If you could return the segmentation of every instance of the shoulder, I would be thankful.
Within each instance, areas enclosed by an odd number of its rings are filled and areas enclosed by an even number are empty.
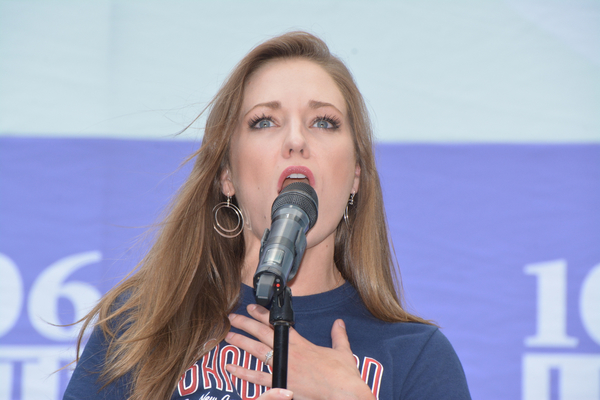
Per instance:
[[[124,376],[108,385],[107,385],[100,379],[100,375],[106,363],[106,352],[110,341],[99,327],[95,327],[87,343],[70,380],[64,395],[63,400],[72,399],[81,399],[83,398],[95,400],[106,399],[124,399],[128,398],[128,391],[129,381],[128,376]]]
[[[411,353],[413,357],[414,363],[413,368],[420,363],[427,363],[431,360],[438,362],[442,361],[449,362],[455,362],[460,365],[459,359],[452,345],[445,335],[435,326],[417,323],[395,323],[396,329],[402,333],[391,340],[400,341],[400,346],[404,348],[403,354]]]
[[[390,345],[396,344],[403,347],[408,346],[416,351],[421,351],[425,348],[452,348],[449,341],[439,328],[433,325],[415,322],[398,322],[394,323],[382,323],[387,326],[387,340]]]
[[[112,337],[106,334],[100,326],[96,324],[86,344],[67,387],[63,399],[79,399],[83,398],[96,400],[105,399],[124,399],[128,398],[128,388],[130,383],[129,375],[127,374],[107,385],[101,378],[101,374],[106,365],[106,361],[107,351],[110,345]],[[124,332],[127,328],[127,324],[121,324],[125,318],[123,315],[109,321],[110,329],[115,332],[118,336]],[[118,310],[126,301],[130,297],[130,293],[123,293],[111,305],[111,312]]]
[[[411,338],[401,347],[406,360],[410,360],[409,365],[405,366],[407,371],[403,385],[403,398],[412,399],[442,398],[449,399],[470,399],[468,386],[462,365],[452,345],[445,335],[435,326],[413,323],[404,323],[404,327],[407,332],[405,336]]]
[[[462,400],[471,399],[465,374],[458,356],[449,340],[437,326],[415,322],[385,322],[377,319],[367,311],[364,305],[355,303],[351,305],[352,311],[345,316],[349,339],[354,353],[361,358],[370,357],[379,361],[388,372],[383,374],[389,379],[388,373],[392,373],[396,393],[403,399],[435,399],[440,398]]]
[[[356,330],[348,332],[353,351],[361,359],[365,356],[378,360],[386,371],[384,379],[392,379],[396,388],[395,393],[399,393],[401,399],[435,399],[442,398],[446,399],[467,400],[470,396],[465,374],[460,361],[452,345],[445,335],[436,326],[419,323],[406,322],[388,323],[379,321],[365,324],[361,327],[358,336]]]
[[[423,357],[427,358],[439,356],[453,356],[457,358],[452,346],[444,334],[436,326],[415,322],[386,322],[378,320],[369,314],[369,316],[352,317],[344,319],[348,328],[348,335],[351,343],[356,343],[359,348],[364,344],[369,347],[376,343],[376,347],[389,352],[390,356],[401,355],[401,360],[403,364],[403,369],[412,367],[413,363],[420,362]]]

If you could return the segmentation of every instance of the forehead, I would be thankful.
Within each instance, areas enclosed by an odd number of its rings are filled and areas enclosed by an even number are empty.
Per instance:
[[[298,58],[296,59],[283,59],[271,61],[261,67],[248,78],[244,91],[243,112],[248,110],[257,104],[275,101],[282,102],[282,107],[307,104],[312,101],[330,103],[340,110],[345,116],[346,112],[346,102],[338,86],[326,70],[322,66],[312,61]]]

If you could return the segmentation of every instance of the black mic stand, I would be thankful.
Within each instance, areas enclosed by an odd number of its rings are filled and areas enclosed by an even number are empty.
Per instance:
[[[287,388],[288,353],[289,347],[289,332],[290,326],[294,326],[295,320],[292,304],[292,296],[291,289],[285,285],[283,290],[277,290],[273,296],[269,321],[274,327],[273,356],[273,367],[272,388]]]

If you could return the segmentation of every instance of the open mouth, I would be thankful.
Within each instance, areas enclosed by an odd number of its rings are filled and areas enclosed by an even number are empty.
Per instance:
[[[282,184],[281,189],[281,190],[290,184],[294,182],[303,182],[310,185],[310,181],[309,180],[304,174],[296,173],[295,174],[291,174],[285,178]]]
[[[312,172],[309,168],[301,166],[292,166],[285,169],[280,176],[278,183],[278,192],[281,192],[281,190],[290,184],[296,182],[303,182],[310,185],[310,186],[314,187],[314,177]]]

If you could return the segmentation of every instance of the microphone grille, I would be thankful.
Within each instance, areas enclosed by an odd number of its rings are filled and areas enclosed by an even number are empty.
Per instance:
[[[272,219],[278,209],[288,205],[294,205],[298,207],[306,213],[309,219],[309,230],[313,227],[317,220],[318,214],[318,198],[315,190],[309,185],[303,182],[295,182],[290,184],[283,189],[275,200],[272,206]]]

